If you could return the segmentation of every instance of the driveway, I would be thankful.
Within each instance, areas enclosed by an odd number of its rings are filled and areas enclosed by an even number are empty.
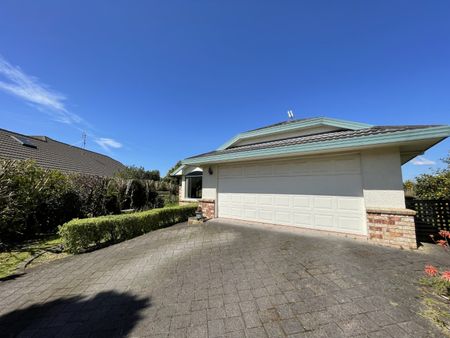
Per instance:
[[[26,274],[10,280],[0,282],[0,336],[22,336],[51,337],[88,336],[217,337],[338,337],[342,336],[399,337],[421,337],[440,336],[440,332],[416,313],[421,309],[417,282],[426,263],[445,264],[444,257],[437,254],[406,251],[381,247],[350,239],[286,230],[290,228],[250,224],[219,220],[196,226],[181,224],[145,235],[123,243],[90,253],[71,257],[29,270]]]

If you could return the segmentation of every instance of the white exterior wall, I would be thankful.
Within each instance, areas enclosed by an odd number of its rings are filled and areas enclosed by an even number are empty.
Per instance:
[[[183,174],[181,182],[181,186],[180,188],[182,192],[181,197],[183,199],[187,198],[186,197],[186,192],[185,188],[186,186],[185,177]]]
[[[217,193],[218,171],[218,167],[216,166],[207,166],[202,168],[203,169],[202,190],[202,199],[209,199],[216,200]],[[210,168],[214,171],[212,175],[209,174],[209,168],[212,167]]]
[[[402,178],[401,167],[400,153],[398,148],[392,148],[390,149],[382,149],[362,152],[361,156],[363,181],[363,191],[366,208],[405,208],[405,201]]]

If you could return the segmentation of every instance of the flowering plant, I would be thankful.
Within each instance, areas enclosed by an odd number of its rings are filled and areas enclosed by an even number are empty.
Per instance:
[[[424,270],[426,278],[422,279],[422,283],[432,287],[436,293],[443,296],[448,297],[450,296],[450,271],[444,271],[440,272],[439,269],[432,265],[426,265]],[[433,235],[430,236],[435,243],[443,248],[446,252],[450,254],[450,231],[445,230],[441,230],[439,233],[441,239],[435,239]]]
[[[430,235],[430,236],[434,242],[438,245],[442,247],[448,252],[450,253],[449,246],[450,248],[450,231],[444,230],[439,231],[440,238],[441,237],[443,238],[441,239],[435,240],[434,235]]]
[[[443,296],[446,298],[450,296],[450,271],[444,271],[440,272],[435,266],[431,265],[426,265],[424,270],[426,277],[421,280],[421,284],[432,287],[432,288],[436,294]]]

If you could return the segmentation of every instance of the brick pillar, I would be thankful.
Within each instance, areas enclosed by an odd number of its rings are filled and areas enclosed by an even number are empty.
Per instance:
[[[369,240],[379,244],[393,247],[413,249],[417,249],[417,245],[415,227],[414,216],[416,212],[414,210],[406,209],[371,208],[366,210],[367,214],[367,222],[369,234]]]
[[[199,202],[199,204],[202,210],[203,214],[203,216],[209,219],[215,218],[215,200],[211,199],[201,199]]]

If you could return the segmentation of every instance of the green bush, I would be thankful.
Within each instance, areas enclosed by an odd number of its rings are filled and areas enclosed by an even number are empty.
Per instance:
[[[54,233],[58,226],[74,218],[94,217],[115,214],[120,214],[121,209],[129,209],[146,210],[164,206],[164,202],[158,194],[158,190],[166,191],[170,194],[174,194],[176,186],[172,184],[138,179],[109,178],[78,174],[70,174],[55,170],[43,169],[34,162],[30,160],[25,161],[0,159],[0,248],[28,238],[32,238],[42,233]]]
[[[446,167],[434,170],[430,173],[426,173],[418,175],[415,179],[415,182],[411,181],[405,182],[410,190],[413,190],[417,198],[422,199],[450,199],[450,152],[445,159],[444,157],[442,160],[446,165]]]
[[[65,210],[67,200],[71,198],[71,186],[68,177],[57,171],[45,170],[35,165],[34,161],[22,161],[0,160],[0,242],[6,242],[20,238],[29,237],[37,233],[46,232],[51,228],[56,229],[57,225],[61,224],[78,215],[71,209]]]
[[[197,206],[193,203],[192,205],[178,206],[151,210],[140,212],[126,214],[96,217],[97,218],[74,219],[59,227],[59,233],[63,239],[65,249],[72,253],[78,253],[97,245],[109,243],[117,243],[146,233],[151,231],[185,221],[189,217],[194,215]]]

